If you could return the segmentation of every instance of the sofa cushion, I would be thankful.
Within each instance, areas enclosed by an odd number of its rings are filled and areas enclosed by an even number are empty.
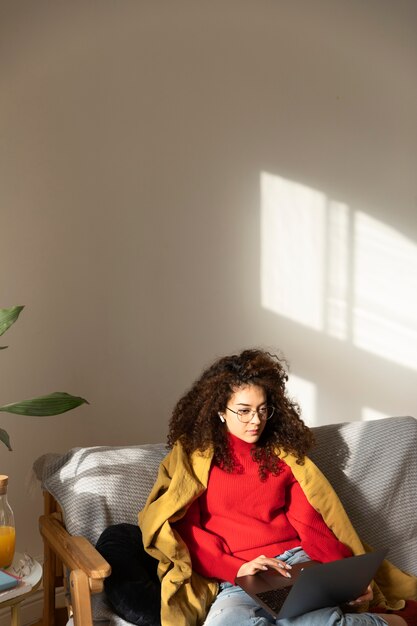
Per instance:
[[[398,567],[417,576],[417,517],[415,512],[417,497],[417,420],[412,417],[392,417],[373,421],[326,425],[313,429],[318,442],[310,456],[323,472],[334,487],[361,539],[374,548],[389,547],[387,558]]]
[[[157,561],[146,553],[143,546],[141,531],[137,524],[129,524],[124,523],[109,526],[102,532],[95,547],[111,566],[111,575],[104,580],[104,588],[107,600],[113,609],[120,617],[137,626],[161,626],[160,616],[161,600],[161,585],[157,575]]]
[[[160,463],[167,452],[165,444],[144,444],[146,445],[117,447],[105,446],[73,449],[63,456],[55,458],[42,468],[42,487],[50,492],[59,504],[63,512],[64,522],[69,533],[73,535],[84,535],[94,546],[104,529],[113,524],[126,523],[137,524],[138,511],[144,507],[147,497],[155,481]]]

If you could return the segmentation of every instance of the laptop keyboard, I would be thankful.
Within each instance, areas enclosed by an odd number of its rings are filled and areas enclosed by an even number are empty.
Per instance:
[[[291,585],[286,587],[279,589],[268,590],[264,592],[260,592],[256,594],[258,598],[267,605],[272,610],[277,613],[279,612],[287,597],[292,587]]]

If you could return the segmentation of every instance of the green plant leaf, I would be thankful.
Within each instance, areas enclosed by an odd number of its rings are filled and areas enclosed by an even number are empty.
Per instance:
[[[10,439],[8,434],[4,429],[0,429],[0,441],[7,447],[9,451],[13,451],[12,450],[10,443]]]
[[[80,397],[76,397],[64,392],[56,392],[51,394],[7,405],[0,407],[0,411],[29,416],[51,416],[60,414],[73,409],[85,403],[88,404],[87,400]]]
[[[0,336],[4,334],[12,324],[16,321],[24,307],[25,306],[15,306],[10,308],[4,309],[0,309]]]

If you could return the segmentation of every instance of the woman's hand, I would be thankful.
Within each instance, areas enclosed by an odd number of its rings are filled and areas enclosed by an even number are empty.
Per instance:
[[[253,575],[260,571],[264,571],[270,569],[274,569],[282,575],[289,578],[291,577],[290,571],[291,566],[275,558],[270,558],[263,555],[260,556],[250,561],[243,564],[238,570],[237,577],[247,575]]]
[[[373,598],[373,592],[371,586],[369,585],[363,595],[362,595],[358,598],[348,603],[350,606],[354,606],[362,604],[366,602],[370,602]]]

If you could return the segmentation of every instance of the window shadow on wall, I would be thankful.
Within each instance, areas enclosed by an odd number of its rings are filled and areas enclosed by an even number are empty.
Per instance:
[[[300,326],[301,332],[319,333],[350,353],[354,350],[413,372],[417,372],[417,245],[402,233],[365,213],[331,198],[324,192],[273,174],[262,172],[260,179],[261,205],[261,242],[260,283],[262,307]],[[317,402],[317,390],[311,381],[294,376],[291,381],[296,395],[309,404],[311,413]],[[373,407],[363,405],[361,409],[361,420],[375,419],[385,415]]]

